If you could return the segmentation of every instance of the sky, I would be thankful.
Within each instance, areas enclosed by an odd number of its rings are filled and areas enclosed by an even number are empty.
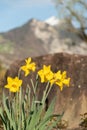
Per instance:
[[[17,27],[21,26],[27,22],[31,19],[34,18],[42,21],[47,19],[52,16],[57,16],[57,12],[53,3],[52,4],[52,0],[0,0],[0,32],[5,32]]]

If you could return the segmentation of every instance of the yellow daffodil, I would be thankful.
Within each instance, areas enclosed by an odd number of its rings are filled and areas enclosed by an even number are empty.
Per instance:
[[[56,72],[58,73],[54,73],[54,77],[53,78],[50,82],[51,84],[55,84],[59,86],[61,91],[62,91],[64,85],[69,86],[70,80],[71,79],[66,77],[66,72],[65,70],[62,74],[61,71]]]
[[[11,91],[9,92],[18,92],[22,84],[22,80],[21,80],[17,77],[13,78],[9,77],[7,79],[7,85],[5,85],[5,88],[7,88]]]
[[[35,71],[36,67],[36,64],[33,62],[31,62],[31,58],[29,58],[25,60],[25,62],[26,64],[19,69],[23,70],[25,72],[25,76],[27,76],[30,72],[31,71]]]
[[[38,71],[38,75],[40,76],[42,84],[43,82],[47,82],[50,81],[53,77],[53,72],[51,70],[51,66],[49,65],[50,66],[43,65],[43,69],[42,69]]]

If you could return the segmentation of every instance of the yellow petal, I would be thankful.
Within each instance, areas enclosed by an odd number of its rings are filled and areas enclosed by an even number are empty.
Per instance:
[[[6,88],[10,88],[10,86],[8,85],[3,86]]]
[[[13,81],[11,77],[8,77],[7,80],[8,83],[11,83]]]
[[[25,72],[25,76],[28,76],[30,72],[31,71],[27,70]]]
[[[30,56],[29,58],[25,60],[26,64],[30,64],[31,60]]]
[[[70,78],[66,79],[62,82],[66,85],[69,86],[70,82]]]
[[[63,87],[63,83],[61,82],[56,82],[56,83],[59,87],[62,92]]]
[[[62,74],[62,78],[65,79],[66,77],[66,72],[65,70]]]

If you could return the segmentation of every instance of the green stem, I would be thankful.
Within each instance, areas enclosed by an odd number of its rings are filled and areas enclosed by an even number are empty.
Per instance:
[[[18,119],[19,117],[18,124],[18,130],[21,130],[22,122],[21,123],[22,116],[21,118],[22,112],[22,89],[20,87],[19,98],[19,106]]]
[[[50,91],[51,91],[52,87],[52,85],[50,85],[45,97],[46,100],[48,96]]]
[[[46,86],[46,89],[44,91],[42,100],[42,104],[45,105],[46,97],[49,86],[49,81]]]

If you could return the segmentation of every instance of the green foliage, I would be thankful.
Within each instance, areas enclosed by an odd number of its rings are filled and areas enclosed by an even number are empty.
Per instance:
[[[13,49],[13,42],[7,39],[5,39],[1,34],[0,36],[0,53],[12,53]]]
[[[19,75],[14,78],[10,77],[7,78],[7,85],[3,86],[8,89],[9,89],[9,96],[6,96],[3,91],[3,96],[2,103],[3,107],[0,107],[0,116],[3,124],[4,130],[51,130],[57,126],[58,126],[58,122],[60,122],[63,115],[63,112],[61,115],[55,114],[53,113],[55,104],[55,97],[52,101],[49,106],[47,110],[46,109],[46,100],[48,97],[49,93],[52,88],[55,81],[57,82],[59,86],[61,91],[62,91],[63,85],[65,85],[69,86],[70,78],[67,78],[66,76],[66,72],[65,70],[62,74],[60,70],[56,73],[53,73],[50,68],[51,67],[50,65],[48,66],[44,65],[42,69],[37,72],[36,81],[34,83],[32,79],[30,79],[31,83],[31,86],[30,87],[29,83],[25,89],[25,93],[23,95],[22,85],[24,80],[20,79],[21,70],[25,72],[25,77],[29,75],[30,73],[30,71],[35,71],[36,67],[36,64],[30,60],[32,59],[30,58],[29,58],[25,60],[25,65],[21,66],[19,69],[18,74]],[[38,95],[37,95],[39,87],[40,87],[39,84],[40,78],[41,80],[41,82],[47,83],[40,100],[39,98],[38,100]],[[51,124],[49,125],[51,119],[54,119],[52,118],[56,118],[56,120],[53,120]]]
[[[3,53],[7,53],[5,52],[10,53],[11,53],[13,49],[12,44],[10,41],[5,42],[7,43],[1,44],[0,45],[0,52]]]
[[[61,119],[63,115],[63,112],[61,115],[53,114],[54,107],[55,103],[55,97],[53,100],[47,110],[46,112],[45,109],[45,105],[46,99],[49,93],[47,92],[51,91],[49,89],[49,82],[46,87],[46,88],[43,93],[43,96],[41,100],[38,100],[37,93],[36,95],[38,88],[38,78],[37,76],[36,81],[35,85],[31,79],[31,82],[32,86],[27,85],[25,94],[23,94],[22,87],[21,87],[20,91],[14,94],[13,99],[11,94],[8,98],[3,92],[3,107],[4,108],[0,107],[0,116],[2,120],[3,124],[4,130],[52,130],[57,124]],[[49,121],[56,116],[56,121],[53,121],[51,125],[49,125]],[[33,88],[33,92],[32,91]],[[33,93],[33,95],[31,94]]]

